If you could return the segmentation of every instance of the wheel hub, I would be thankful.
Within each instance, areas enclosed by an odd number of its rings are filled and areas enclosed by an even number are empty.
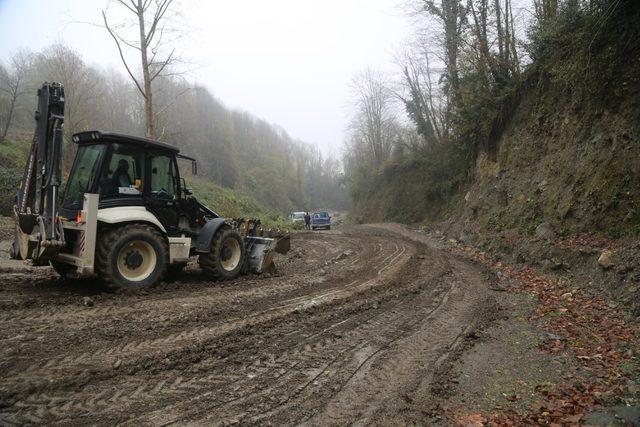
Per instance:
[[[237,239],[231,238],[227,238],[223,243],[220,252],[220,259],[222,268],[227,271],[231,271],[235,269],[238,265],[240,263],[242,252],[240,244]]]
[[[220,256],[222,261],[226,261],[230,259],[232,255],[232,249],[227,245],[225,245],[221,250]]]
[[[149,242],[141,240],[133,240],[126,243],[120,250],[117,257],[117,269],[124,279],[133,282],[138,282],[144,280],[152,274],[157,264],[157,257],[156,252]]]
[[[128,253],[125,257],[125,265],[130,269],[136,269],[140,267],[142,265],[143,261],[143,257],[140,253],[140,252],[136,250]]]

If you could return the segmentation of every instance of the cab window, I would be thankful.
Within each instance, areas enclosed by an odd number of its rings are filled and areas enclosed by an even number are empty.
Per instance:
[[[133,145],[123,144],[112,144],[112,148],[110,152],[110,157],[107,161],[107,167],[104,171],[100,182],[100,186],[99,190],[101,198],[130,197],[141,197],[143,189],[144,169],[144,152],[142,148]]]
[[[151,155],[150,167],[151,169],[151,198],[159,200],[174,200],[178,194],[177,187],[178,180],[173,156],[160,153],[155,153]]]
[[[64,200],[62,206],[67,209],[81,209],[83,204],[83,197],[85,192],[92,190],[98,171],[100,163],[100,159],[105,149],[105,145],[80,145],[77,152],[76,159],[66,184],[66,188]]]

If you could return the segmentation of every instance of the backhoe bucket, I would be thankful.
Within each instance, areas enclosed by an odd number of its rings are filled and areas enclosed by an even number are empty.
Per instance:
[[[249,236],[245,238],[247,250],[247,268],[248,272],[260,274],[269,270],[273,265],[274,248],[276,245],[276,239],[270,238]]]

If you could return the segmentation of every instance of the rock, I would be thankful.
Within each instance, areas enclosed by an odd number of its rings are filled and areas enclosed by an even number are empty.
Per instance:
[[[334,259],[337,261],[342,260],[354,254],[352,250],[347,250],[343,252]]]
[[[612,408],[606,408],[600,411],[588,413],[584,418],[581,423],[587,425],[638,425],[640,422],[640,407],[636,406],[617,406]]]
[[[540,224],[536,227],[535,232],[536,236],[543,238],[549,239],[549,238],[553,237],[553,231],[550,223],[549,223],[545,221]]]
[[[469,202],[469,201],[471,197],[471,192],[467,192],[464,198],[465,201],[468,202]]]
[[[618,267],[617,266],[616,272],[620,275],[624,275],[628,273],[629,272],[633,271],[633,266],[629,265],[622,265]]]
[[[119,359],[113,364],[113,368],[116,369],[120,367],[122,363],[122,361],[123,360]]]
[[[462,244],[467,244],[469,241],[469,237],[466,233],[462,232],[461,232],[458,238],[458,242]]]
[[[551,261],[550,269],[553,270],[559,270],[569,266],[565,264],[565,263],[554,258]]]
[[[610,250],[604,250],[600,255],[597,261],[600,267],[606,270],[611,268],[615,266],[618,262],[617,254]]]
[[[548,339],[553,340],[562,341],[566,341],[566,339],[558,335],[543,331],[544,332],[539,333],[539,337],[544,340]]]
[[[87,297],[83,297],[82,302],[85,307],[91,307],[94,305],[94,301],[91,298]]]
[[[625,223],[626,222],[630,222],[634,217],[635,210],[630,210],[626,215],[624,218]]]

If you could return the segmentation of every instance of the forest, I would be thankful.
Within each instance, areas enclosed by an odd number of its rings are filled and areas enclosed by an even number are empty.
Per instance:
[[[153,82],[155,110],[153,116],[156,139],[178,146],[183,153],[197,158],[199,162],[199,180],[236,192],[239,198],[248,197],[265,208],[283,216],[294,210],[309,210],[321,208],[346,209],[350,203],[344,184],[343,173],[337,158],[324,155],[313,145],[290,137],[285,130],[243,111],[229,109],[206,88],[190,83],[186,74],[160,74]],[[115,131],[137,135],[146,135],[145,104],[132,81],[118,70],[97,68],[86,64],[80,54],[64,44],[56,44],[37,52],[20,50],[0,65],[0,145],[19,144],[26,150],[31,140],[34,125],[33,114],[36,104],[36,90],[43,81],[57,81],[64,85],[66,94],[65,119],[64,169],[68,171],[75,154],[70,138],[76,132],[95,129]],[[22,164],[15,164],[6,154],[2,164],[8,166],[1,171],[2,214],[9,215],[16,187],[22,173]]]
[[[366,70],[353,79],[353,115],[344,158],[345,172],[354,205],[352,215],[355,221],[390,220],[409,222],[457,217],[494,229],[509,228],[531,233],[544,220],[565,231],[603,231],[608,234],[637,233],[640,222],[632,207],[639,202],[637,157],[628,154],[637,153],[638,117],[639,69],[640,35],[638,2],[627,0],[453,0],[431,1],[406,1],[405,8],[417,23],[414,39],[398,57],[397,73],[388,74],[375,69]]]

